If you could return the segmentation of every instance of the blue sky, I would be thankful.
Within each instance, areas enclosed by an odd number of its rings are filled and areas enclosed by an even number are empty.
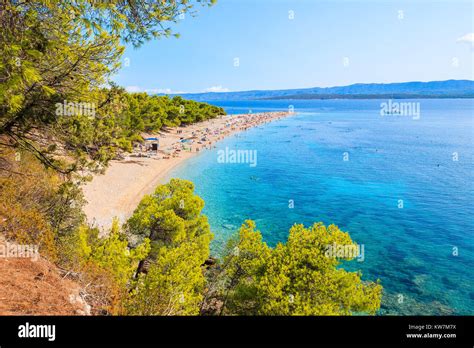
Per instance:
[[[355,83],[421,81],[456,79],[473,79],[474,53],[473,3],[469,1],[435,1],[413,0],[402,1],[274,0],[220,0],[212,8],[200,7],[196,17],[187,16],[173,27],[182,36],[178,39],[170,38],[151,41],[136,49],[128,46],[123,57],[130,64],[125,64],[113,80],[131,91],[171,92],[236,91],[258,89],[281,89],[345,85]]]

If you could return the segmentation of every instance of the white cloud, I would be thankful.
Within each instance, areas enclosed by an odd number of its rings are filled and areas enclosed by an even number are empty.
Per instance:
[[[142,91],[140,90],[142,89],[138,86],[128,86],[125,88],[127,92],[134,93]]]
[[[456,40],[457,42],[468,43],[473,44],[474,46],[474,33],[469,33],[461,37]]]
[[[145,90],[149,93],[154,94],[160,93],[163,94],[171,94],[176,93],[169,88],[155,88],[151,89],[149,89]]]
[[[147,89],[144,91],[150,94],[183,94],[187,92],[182,91],[175,91],[169,88],[154,88],[152,89]]]
[[[174,91],[169,88],[156,88],[144,89],[138,86],[127,86],[126,89],[129,92],[134,93],[141,92],[145,92],[149,94],[183,94],[187,92],[179,91]]]
[[[227,88],[223,88],[223,87],[219,85],[220,86],[213,86],[205,89],[204,92],[228,92],[231,91]]]

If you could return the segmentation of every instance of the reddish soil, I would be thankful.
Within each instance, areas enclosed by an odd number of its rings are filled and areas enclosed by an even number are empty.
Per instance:
[[[73,282],[62,277],[58,269],[55,265],[40,257],[37,261],[29,258],[10,258],[0,257],[0,315],[77,315],[82,313],[83,305],[79,303],[71,304],[70,295],[77,295],[79,292],[79,286]]]

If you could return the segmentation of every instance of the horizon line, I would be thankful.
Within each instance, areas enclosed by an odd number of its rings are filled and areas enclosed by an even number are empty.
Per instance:
[[[358,82],[345,85],[336,85],[325,87],[321,87],[317,86],[309,87],[282,88],[278,89],[253,89],[233,91],[232,90],[224,91],[212,91],[190,92],[170,92],[172,93],[159,92],[151,93],[158,95],[179,95],[202,94],[219,94],[236,93],[249,92],[272,91],[277,91],[315,89],[315,88],[324,89],[338,88],[345,87],[349,87],[359,85],[393,85],[397,84],[420,83],[426,83],[449,82],[453,81],[460,82],[474,82],[474,79],[448,79],[446,80],[435,80],[421,81],[417,80],[413,81],[393,82]],[[149,92],[155,90],[164,90],[157,88],[152,88],[150,89],[146,89],[140,92]]]

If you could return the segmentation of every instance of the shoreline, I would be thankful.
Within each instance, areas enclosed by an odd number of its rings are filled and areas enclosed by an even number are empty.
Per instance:
[[[153,192],[156,187],[161,184],[168,173],[188,159],[202,152],[216,147],[216,143],[232,135],[260,125],[284,118],[295,114],[284,111],[249,114],[228,115],[182,127],[168,128],[154,134],[144,134],[143,138],[154,137],[159,137],[159,150],[143,153],[143,146],[138,145],[133,153],[127,153],[124,159],[111,161],[104,174],[94,175],[93,180],[81,187],[87,202],[83,209],[88,223],[104,232],[111,226],[114,217],[118,218],[122,224],[128,219],[144,196]]]

